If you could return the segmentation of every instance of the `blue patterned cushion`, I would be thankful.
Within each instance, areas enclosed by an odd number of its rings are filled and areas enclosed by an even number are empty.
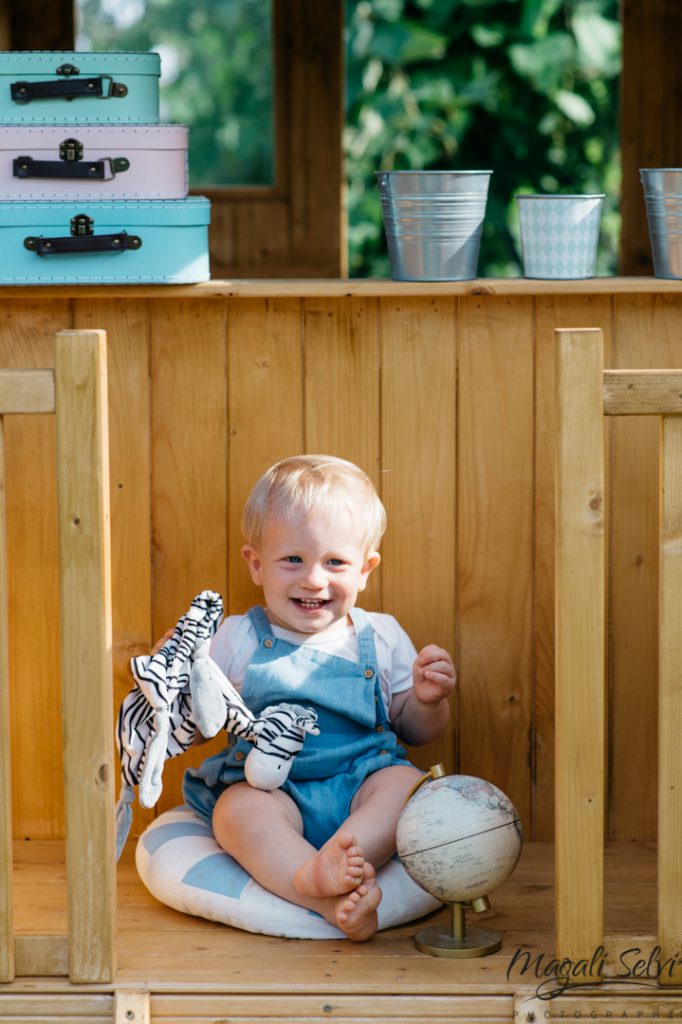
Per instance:
[[[136,864],[143,883],[158,900],[180,911],[249,931],[295,938],[340,938],[344,934],[317,914],[283,900],[264,889],[218,846],[210,829],[188,807],[180,807],[160,815],[137,841]],[[379,909],[379,928],[384,929],[424,916],[440,904],[411,880],[398,860],[394,859],[380,869],[377,878],[384,894]]]

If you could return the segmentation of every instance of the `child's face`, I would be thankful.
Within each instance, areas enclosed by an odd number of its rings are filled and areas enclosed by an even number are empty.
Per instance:
[[[365,588],[368,576],[381,559],[377,552],[365,553],[361,532],[346,508],[322,510],[307,516],[297,512],[285,516],[273,514],[266,517],[258,550],[246,544],[242,550],[255,583],[262,587],[270,619],[273,624],[301,633],[318,633],[344,620],[356,601],[358,593]]]

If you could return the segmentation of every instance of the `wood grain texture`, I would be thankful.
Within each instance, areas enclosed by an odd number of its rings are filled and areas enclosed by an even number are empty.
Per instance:
[[[133,685],[129,658],[150,651],[153,640],[151,625],[152,584],[150,392],[149,339],[150,328],[147,305],[143,299],[122,303],[107,299],[89,300],[87,294],[74,305],[74,326],[81,329],[104,329],[107,333],[107,352],[109,407],[112,595],[114,698],[113,711],[116,716],[123,699]],[[137,802],[133,806],[133,833],[140,831],[153,817],[153,811],[142,809]]]
[[[109,471],[106,336],[103,331],[70,331],[57,332],[55,354],[58,515],[60,570],[61,653],[65,788],[67,878],[69,922],[69,976],[75,982],[111,982],[115,969],[115,899],[114,784]]]
[[[558,330],[556,356],[556,635],[556,838],[556,912],[555,927],[557,956],[577,960],[590,957],[603,940],[603,856],[605,803],[605,720],[606,706],[604,669],[605,647],[605,470],[602,387],[603,375],[603,342],[601,330]]]
[[[138,989],[119,989],[115,991],[113,1024],[150,1024],[151,1020],[150,1007],[150,992]]]
[[[420,644],[432,620],[409,569],[415,538],[393,543],[412,522],[433,533],[434,541],[419,540],[437,593],[450,594],[454,562],[438,562],[438,542],[448,551],[451,495],[457,493],[456,624],[460,685],[453,727],[463,740],[454,767],[487,774],[528,810],[525,832],[550,837],[553,832],[553,479],[551,465],[553,414],[552,332],[556,326],[601,326],[608,346],[613,315],[612,365],[621,369],[682,367],[682,290],[673,282],[651,282],[650,293],[623,288],[612,296],[595,290],[530,294],[530,282],[505,282],[509,295],[464,296],[465,282],[446,287],[385,282],[277,282],[278,295],[270,299],[262,282],[208,283],[215,290],[137,289],[30,289],[6,298],[0,316],[0,364],[12,367],[49,368],[55,327],[106,327],[109,349],[115,707],[130,685],[127,661],[173,624],[207,580],[224,594],[227,611],[243,611],[260,598],[241,560],[239,523],[244,499],[260,472],[283,455],[327,445],[368,466],[390,508],[383,563],[372,577],[366,604],[395,613]],[[54,427],[50,416],[6,417],[13,813],[15,836],[63,835],[61,749],[53,715],[39,716],[36,708],[57,708],[58,663]],[[625,837],[656,835],[656,722],[658,542],[658,425],[648,417],[611,417],[609,639],[610,689],[610,834]],[[452,478],[448,474],[451,406],[444,401],[452,371],[448,361],[453,330],[457,334],[459,447]],[[163,801],[178,802],[183,769],[206,748],[168,765]],[[437,481],[442,500],[435,503],[429,528],[421,490],[410,492],[409,477]],[[440,636],[449,597],[432,618]],[[434,434],[436,443],[423,448],[424,433]],[[386,473],[389,457],[402,475]],[[414,464],[399,460],[402,444]],[[419,394],[414,411],[404,396]],[[146,811],[135,820],[139,829],[150,816]],[[208,525],[197,537],[195,520]]]
[[[12,804],[10,748],[11,736],[8,642],[9,638],[8,616],[9,591],[7,565],[4,418],[0,415],[0,982],[10,981],[14,977],[13,902]]]
[[[228,482],[229,556],[228,560],[229,610],[233,613],[243,613],[254,604],[262,603],[262,593],[251,581],[246,564],[240,554],[242,545],[241,518],[244,504],[251,489],[263,472],[280,459],[304,451],[302,313],[300,300],[281,300],[248,302],[233,299],[229,308],[228,335],[229,451]]]
[[[604,410],[606,415],[643,415],[676,414],[682,413],[682,370],[674,371],[640,370],[604,371]]]
[[[545,964],[553,954],[553,844],[526,842],[514,874],[494,895],[493,906],[482,923],[503,933],[504,947],[498,955],[457,962],[426,956],[415,949],[414,934],[421,925],[415,922],[379,933],[370,943],[283,940],[274,936],[252,934],[179,913],[158,902],[144,888],[136,873],[132,851],[126,850],[119,866],[119,931],[120,959],[115,988],[150,990],[152,1020],[208,1022],[256,1019],[260,1021],[326,1019],[359,1022],[365,1019],[425,1022],[504,1020],[512,1024],[512,998],[539,983],[529,972],[522,976],[517,965],[508,973],[517,946],[545,955]],[[607,843],[605,856],[611,880],[607,910],[608,945],[617,969],[619,952],[639,944],[646,957],[656,941],[656,852],[652,843]],[[104,1015],[112,987],[73,988],[65,979],[31,979],[2,989],[3,1014],[38,1017],[50,998],[56,1015],[73,1022],[79,1014]],[[26,896],[18,909],[17,927],[23,935],[34,932],[49,919],[57,932],[65,919],[47,879],[60,871],[58,843],[15,844],[18,871]],[[605,1004],[615,1010],[621,995],[647,1000],[652,1008],[645,1020],[675,1003],[675,995],[610,983],[603,993]],[[595,993],[580,990],[572,996],[597,1009]],[[448,912],[442,911],[430,923],[446,924]]]
[[[304,443],[306,452],[329,454],[349,460],[362,468],[379,488],[380,464],[380,420],[378,400],[379,380],[378,306],[375,300],[350,299],[343,302],[331,300],[306,300],[303,307],[304,343]],[[378,609],[382,607],[380,571],[370,577],[359,603],[365,608]]]
[[[555,330],[559,327],[600,327],[604,336],[605,352],[610,351],[612,304],[610,297],[595,295],[573,296],[537,296],[535,303],[534,444],[534,539],[533,649],[534,667],[532,721],[532,833],[536,838],[551,839],[554,835],[554,793],[555,725],[554,702],[555,685],[554,670],[554,582],[555,494],[554,456],[556,423],[555,414]]]
[[[659,936],[664,957],[677,957],[682,941],[682,907],[679,897],[682,887],[682,805],[680,799],[682,788],[682,748],[679,741],[682,731],[682,588],[682,415],[662,417],[661,532],[659,602],[659,742],[658,859],[658,916]],[[665,984],[682,984],[682,966],[678,963],[675,971],[665,974]]]
[[[151,403],[153,576],[154,580],[152,622],[154,638],[160,638],[184,614],[195,595],[208,588],[225,595],[227,579],[227,410],[225,310],[223,304],[211,301],[199,304],[176,302],[151,309]],[[164,768],[164,790],[158,805],[159,810],[177,804],[182,775],[187,767],[201,760],[207,750],[195,747],[182,758],[169,761]]]
[[[440,644],[457,659],[456,444],[457,415],[455,299],[380,300],[381,340],[381,494],[387,510],[388,524],[381,568],[383,610],[395,615],[418,649],[429,643]],[[424,769],[441,762],[449,772],[455,770],[457,742],[457,694],[452,697],[452,724],[445,734],[433,743],[411,750],[411,758]]]
[[[27,370],[5,370],[0,375],[0,415],[11,413],[50,413],[55,411],[54,382],[54,373],[50,370]]]
[[[517,808],[526,830],[530,830],[530,713],[532,693],[532,619],[533,427],[533,330],[531,301],[461,299],[458,332],[458,481],[457,491],[460,694],[461,737],[459,767],[462,772],[486,778],[508,794]]]
[[[609,834],[616,838],[655,838],[657,826],[657,731],[656,681],[658,677],[659,496],[659,457],[660,425],[657,417],[636,416],[610,419],[611,467],[609,495],[610,541],[609,603],[610,607],[610,795]],[[682,366],[682,347],[679,328],[682,305],[676,297],[618,296],[614,301],[614,340],[611,363],[614,369],[664,369]]]
[[[15,835],[45,838],[63,836],[63,788],[61,732],[57,716],[60,704],[59,681],[59,592],[57,562],[55,431],[54,416],[8,416],[5,422],[6,464],[7,537],[9,581],[9,659],[12,726],[12,816]],[[43,294],[42,301],[25,305],[23,300],[6,300],[0,311],[0,367],[41,369],[54,367],[54,332],[71,325],[71,313],[68,301]]]
[[[21,978],[48,977],[58,977],[68,975],[69,961],[68,938],[64,935],[17,935],[14,942],[14,952],[17,976]]]

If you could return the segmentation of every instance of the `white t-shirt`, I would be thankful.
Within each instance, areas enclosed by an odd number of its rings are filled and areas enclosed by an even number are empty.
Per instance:
[[[413,685],[412,670],[417,653],[413,643],[394,617],[384,613],[368,612],[374,635],[380,686],[387,712],[389,711],[393,695],[410,689]],[[233,615],[225,618],[212,640],[210,655],[237,690],[241,689],[248,665],[258,647],[257,635],[248,615]],[[344,622],[332,631],[319,636],[293,632],[274,625],[270,627],[275,637],[298,645],[302,645],[355,662],[359,660],[358,641],[354,626]]]

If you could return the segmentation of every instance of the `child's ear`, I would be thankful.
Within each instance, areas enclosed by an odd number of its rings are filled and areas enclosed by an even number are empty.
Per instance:
[[[261,559],[256,549],[249,545],[244,545],[241,550],[241,554],[246,561],[248,565],[252,580],[257,585],[261,585]]]
[[[361,576],[358,590],[364,590],[367,584],[368,577],[371,573],[379,564],[381,560],[381,555],[375,551],[369,553],[366,558],[361,570]]]

